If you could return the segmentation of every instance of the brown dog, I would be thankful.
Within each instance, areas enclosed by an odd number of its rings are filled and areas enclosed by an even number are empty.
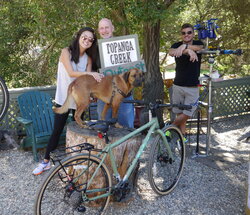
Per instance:
[[[61,114],[67,112],[70,102],[73,98],[76,104],[75,121],[83,128],[83,122],[81,119],[82,114],[88,106],[90,102],[90,96],[95,97],[103,101],[105,104],[103,111],[101,115],[101,119],[104,120],[108,109],[111,105],[112,109],[112,118],[117,118],[118,110],[120,104],[124,97],[135,87],[141,86],[144,80],[144,76],[143,72],[136,68],[132,68],[128,72],[118,75],[110,76],[106,76],[100,81],[102,82],[98,82],[90,75],[85,75],[81,76],[76,79],[69,85],[67,98],[62,107],[58,108],[54,108],[54,112]],[[120,127],[117,123],[115,127]]]

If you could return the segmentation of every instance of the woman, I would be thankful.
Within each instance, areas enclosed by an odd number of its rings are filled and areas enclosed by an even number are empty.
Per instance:
[[[55,98],[56,106],[62,106],[67,96],[67,90],[70,83],[76,78],[82,75],[92,75],[99,83],[104,75],[92,71],[92,61],[95,61],[96,53],[96,45],[97,41],[96,36],[93,29],[88,27],[83,27],[85,28],[80,29],[69,47],[62,49],[62,51],[59,59],[57,75],[57,85],[56,94]],[[63,114],[55,114],[54,126],[53,131],[47,146],[45,155],[43,161],[39,165],[33,172],[34,175],[38,175],[47,170],[51,168],[49,154],[57,147],[59,140],[61,134],[68,118],[69,112]],[[69,107],[74,110],[76,109],[74,102]]]

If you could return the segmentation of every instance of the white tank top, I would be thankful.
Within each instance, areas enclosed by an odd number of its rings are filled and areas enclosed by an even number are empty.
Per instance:
[[[55,102],[60,105],[63,105],[65,101],[66,100],[68,87],[72,81],[73,81],[77,78],[73,78],[69,76],[62,62],[59,61],[58,66],[57,77],[57,81],[56,85],[57,87],[56,89]],[[79,58],[79,61],[76,65],[74,61],[71,61],[71,65],[72,65],[74,71],[85,72],[86,70],[87,65],[88,57],[86,53],[84,53],[84,55]],[[76,107],[75,102],[71,102],[70,106],[68,107],[71,109],[76,109]]]

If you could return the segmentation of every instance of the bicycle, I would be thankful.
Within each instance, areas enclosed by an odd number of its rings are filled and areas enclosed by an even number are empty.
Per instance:
[[[131,103],[133,103],[147,106],[152,114],[152,118],[149,122],[126,135],[113,143],[109,143],[108,130],[113,122],[107,121],[99,121],[89,124],[105,139],[106,145],[103,149],[95,149],[93,145],[89,143],[84,143],[72,148],[65,149],[71,153],[77,153],[76,155],[60,160],[48,174],[37,193],[34,212],[38,215],[51,214],[72,214],[76,210],[90,214],[104,214],[112,195],[116,201],[121,201],[129,191],[130,187],[129,180],[130,176],[136,168],[138,161],[147,145],[153,141],[151,147],[149,155],[148,172],[149,182],[154,192],[159,195],[166,195],[173,191],[180,179],[183,169],[185,157],[185,147],[182,134],[177,127],[170,125],[160,129],[158,120],[156,116],[156,109],[164,107],[169,108],[173,106],[189,110],[192,106],[184,105],[180,105],[160,104],[159,102],[146,104],[145,102],[132,100]],[[122,179],[118,172],[112,149],[132,137],[146,130],[148,131],[134,159],[125,174]],[[105,163],[108,155],[109,155],[114,176],[116,182],[113,187],[110,172]],[[85,149],[88,153],[80,153]],[[93,156],[94,152],[99,154]]]
[[[0,121],[2,120],[7,112],[9,104],[9,94],[8,89],[5,83],[5,82],[1,76],[0,78]]]

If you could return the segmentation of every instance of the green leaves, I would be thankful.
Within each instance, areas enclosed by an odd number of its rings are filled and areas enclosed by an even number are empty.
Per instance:
[[[210,44],[215,47],[220,47],[226,49],[235,49],[240,48],[244,49],[244,53],[242,57],[228,56],[221,56],[217,58],[219,66],[223,72],[236,72],[245,75],[249,74],[250,56],[250,46],[249,42],[250,34],[249,28],[250,18],[250,5],[249,1],[241,0],[236,1],[232,0],[225,1],[221,0],[123,0],[54,0],[12,0],[10,1],[1,1],[0,8],[0,67],[1,75],[6,79],[9,86],[20,87],[53,84],[56,76],[58,59],[62,48],[68,46],[71,41],[74,34],[83,26],[89,26],[96,29],[100,19],[104,17],[110,18],[113,22],[116,30],[114,35],[134,34],[138,34],[141,51],[150,37],[143,31],[145,25],[151,25],[160,24],[160,38],[154,40],[160,40],[160,51],[166,53],[172,43],[180,39],[179,30],[181,25],[186,22],[193,24],[198,20],[207,20],[211,18],[218,18],[219,31],[220,37],[216,40],[211,40]],[[150,40],[152,46],[157,45],[159,41]],[[149,53],[153,50],[149,50],[145,53]]]

